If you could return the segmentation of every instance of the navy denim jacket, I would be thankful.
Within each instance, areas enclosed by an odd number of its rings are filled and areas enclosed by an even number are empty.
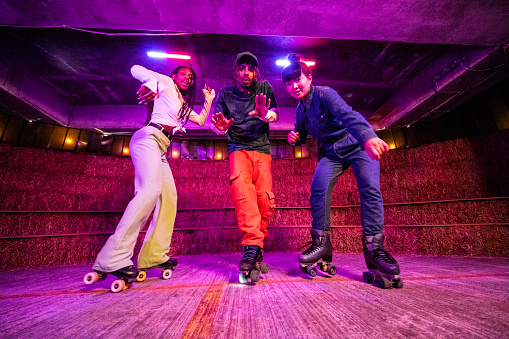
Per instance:
[[[296,109],[296,114],[295,131],[299,133],[299,138],[296,143],[296,146],[304,144],[308,133],[316,139],[324,143],[333,143],[346,136],[349,132],[357,141],[361,149],[364,149],[364,145],[366,141],[377,136],[371,126],[361,114],[353,110],[339,95],[334,89],[324,86],[311,86],[309,93],[305,102],[300,101]]]

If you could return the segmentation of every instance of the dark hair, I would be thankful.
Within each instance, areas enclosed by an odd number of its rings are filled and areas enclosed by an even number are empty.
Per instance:
[[[288,55],[287,60],[291,63],[283,69],[282,74],[282,80],[285,85],[288,82],[296,79],[300,77],[301,73],[307,77],[311,74],[311,70],[309,68],[305,63],[301,61],[301,56],[295,53],[291,53],[293,54]]]
[[[256,82],[265,80],[261,77],[260,72],[257,66],[251,65],[254,69],[254,73],[253,84]],[[233,79],[232,83],[233,85],[237,84],[237,81],[240,67],[239,66],[241,65],[235,65],[233,68],[232,72],[233,74]]]
[[[176,75],[181,68],[186,68],[190,69],[193,77],[193,81],[187,91],[183,91],[179,89],[184,101],[179,111],[178,119],[184,119],[183,125],[185,125],[193,108],[195,100],[196,90],[196,76],[195,72],[192,68],[188,66],[180,65],[175,68],[169,76]],[[147,118],[144,125],[147,125],[150,121],[153,110],[154,102],[152,99],[147,105]]]

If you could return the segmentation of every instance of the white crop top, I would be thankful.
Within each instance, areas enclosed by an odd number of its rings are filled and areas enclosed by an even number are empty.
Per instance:
[[[184,101],[182,96],[172,78],[152,71],[138,65],[134,65],[131,69],[132,76],[142,82],[147,88],[158,94],[154,100],[154,106],[150,122],[152,122],[174,127],[173,134],[179,131],[186,133],[182,124],[184,121],[178,118],[179,111]],[[202,126],[204,125],[208,116],[214,96],[211,97],[206,95],[203,109],[200,114],[192,111],[189,116],[189,121]]]

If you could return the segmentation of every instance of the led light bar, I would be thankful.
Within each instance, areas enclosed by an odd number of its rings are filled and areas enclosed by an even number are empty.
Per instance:
[[[188,60],[192,58],[190,57],[192,56],[180,54],[171,54],[160,52],[149,51],[147,54],[149,57],[158,58],[180,59]]]
[[[276,61],[276,65],[278,66],[282,66],[285,67],[290,65],[290,62],[286,59],[280,59]]]
[[[280,59],[276,61],[276,65],[285,67],[291,64],[290,63],[287,59]],[[301,61],[305,63],[308,67],[314,66],[316,63],[316,62],[311,60],[307,60],[301,59]]]

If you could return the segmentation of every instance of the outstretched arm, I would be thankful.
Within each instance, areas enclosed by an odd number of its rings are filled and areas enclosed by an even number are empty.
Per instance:
[[[261,93],[255,97],[255,101],[256,105],[255,110],[249,112],[249,115],[255,115],[263,121],[268,123],[275,122],[279,120],[279,108],[274,108],[270,110],[271,99],[266,97],[263,93]]]
[[[173,81],[168,77],[153,71],[149,70],[142,66],[134,65],[131,69],[132,76],[143,83],[140,88],[137,92],[138,96],[139,104],[145,104],[152,100],[158,99],[159,92],[167,87],[165,83],[167,81]]]
[[[143,84],[142,84],[137,92],[139,103],[140,104],[146,104],[151,101],[156,99],[157,97],[157,83],[156,86],[156,90],[155,92],[153,91]]]
[[[213,125],[213,130],[218,134],[225,134],[233,123],[234,119],[232,118],[229,120],[226,119],[222,113],[223,112],[219,112],[214,114],[211,121]]]

